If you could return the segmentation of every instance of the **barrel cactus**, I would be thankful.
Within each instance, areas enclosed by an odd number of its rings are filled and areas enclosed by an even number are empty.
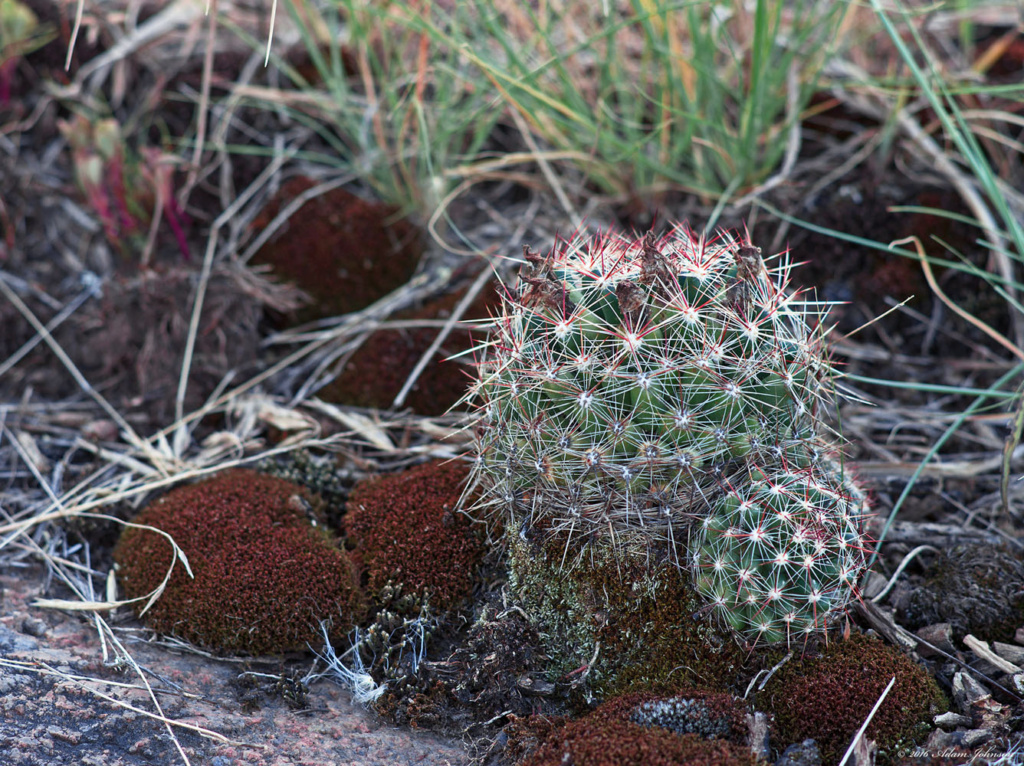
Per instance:
[[[866,508],[862,491],[820,450],[801,443],[774,465],[751,462],[742,473],[726,483],[725,491],[714,499],[706,516],[696,527],[691,538],[695,585],[726,624],[745,637],[768,643],[804,638],[822,629],[844,612],[865,566],[865,545],[861,522]]]
[[[709,552],[750,542],[717,532],[717,518],[726,532],[733,524],[730,491],[751,484],[758,471],[772,473],[805,460],[791,457],[825,434],[818,413],[832,401],[832,373],[819,325],[827,306],[789,288],[789,260],[783,257],[770,271],[749,239],[723,233],[709,239],[680,224],[664,236],[633,239],[614,233],[559,242],[546,257],[526,249],[517,285],[508,291],[483,353],[472,395],[480,410],[477,470],[490,502],[510,511],[518,529],[539,528],[568,540],[566,562],[581,560],[594,537],[636,538],[673,543],[694,531],[690,563],[709,597],[743,615],[729,622],[741,633],[775,639],[778,631],[754,628],[756,609],[721,595],[725,576],[709,579],[703,567]],[[849,515],[858,530],[857,510],[827,491],[819,504],[827,515]],[[822,486],[845,486],[847,480],[830,468]],[[729,553],[729,572],[757,553]],[[828,530],[844,536],[847,530],[837,523]]]

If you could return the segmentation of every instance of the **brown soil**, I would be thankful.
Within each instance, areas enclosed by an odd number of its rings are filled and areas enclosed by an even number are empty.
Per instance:
[[[113,406],[133,420],[141,417],[154,426],[173,422],[179,377],[187,341],[199,271],[195,266],[161,267],[108,280],[100,292],[54,332],[54,337],[87,380],[101,382],[100,390]],[[268,282],[245,270],[229,266],[213,269],[197,334],[184,411],[189,412],[203,404],[227,374],[250,376],[260,363],[261,323],[266,309],[282,310],[297,307],[299,295],[293,289]],[[4,378],[0,390],[3,401],[15,400],[29,386],[42,396],[56,401],[74,395],[80,388],[70,373],[43,343]],[[0,354],[5,359],[34,337],[34,332],[12,304],[0,302],[0,320],[7,329],[0,338]],[[41,302],[29,300],[29,307],[44,324],[57,312]]]

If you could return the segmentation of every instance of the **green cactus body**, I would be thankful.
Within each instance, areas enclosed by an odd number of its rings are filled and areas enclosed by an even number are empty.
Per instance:
[[[785,463],[785,456],[822,430],[815,414],[831,395],[831,370],[817,326],[826,307],[788,289],[788,258],[769,272],[756,249],[724,233],[709,240],[680,225],[663,237],[632,240],[616,234],[560,242],[546,258],[525,250],[526,263],[495,322],[472,394],[480,406],[477,471],[492,503],[508,509],[519,528],[535,526],[581,542],[571,560],[580,559],[587,540],[639,534],[657,542],[673,542],[705,514],[728,517],[729,489],[749,481],[756,465],[769,472]],[[701,550],[720,543],[710,521]],[[738,629],[750,623],[752,611],[744,607],[743,616],[729,622]],[[775,629],[759,635],[775,638]]]
[[[730,288],[737,280],[736,243],[725,236],[708,242],[680,227],[658,242],[648,238],[636,243],[610,234],[590,242],[573,241],[555,249],[541,264],[532,253],[517,294],[508,298],[477,387],[484,413],[481,460],[485,474],[496,478],[494,489],[508,505],[528,499],[532,515],[547,515],[559,525],[589,532],[591,527],[649,526],[652,532],[665,531],[691,509],[694,491],[708,489],[711,468],[733,467],[746,456],[799,438],[810,429],[810,413],[818,394],[810,377],[826,365],[817,339],[808,323],[808,306],[785,292],[785,272],[779,285],[762,268],[745,283],[750,298],[743,307],[733,300]]]
[[[862,530],[863,496],[829,461],[813,465],[808,461],[791,459],[773,467],[750,465],[746,474],[733,479],[724,495],[718,496],[691,539],[696,588],[728,625],[747,638],[769,644],[803,637],[823,629],[846,609],[866,562]]]

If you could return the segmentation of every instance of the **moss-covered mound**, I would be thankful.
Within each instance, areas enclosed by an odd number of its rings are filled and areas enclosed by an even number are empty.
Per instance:
[[[644,545],[632,550],[629,545],[591,545],[585,562],[568,561],[558,535],[537,538],[513,528],[507,536],[509,545],[510,587],[541,634],[545,651],[551,658],[551,681],[571,681],[583,671],[593,691],[602,696],[637,690],[687,688],[726,690],[735,680],[745,657],[728,634],[711,619],[699,615],[702,605],[686,574],[665,554],[660,562]]]
[[[149,505],[133,520],[135,524],[155,527],[170,535],[186,554],[195,579],[191,579],[178,561],[164,593],[142,617],[148,626],[218,652],[262,654],[304,649],[307,643],[320,644],[319,622],[331,618],[337,631],[347,631],[361,615],[361,597],[351,559],[322,527],[314,527],[309,516],[316,513],[318,499],[294,483],[239,469],[173,490]],[[172,562],[172,547],[165,537],[150,530],[131,527],[125,530],[113,552],[126,598],[142,598],[160,585]]]
[[[607,702],[585,717],[551,729],[537,749],[523,762],[524,766],[654,766],[688,764],[697,766],[754,765],[757,760],[745,743],[743,708],[727,695],[688,692],[667,697],[651,694],[630,694]]]
[[[306,202],[271,238],[254,257],[254,263],[269,264],[278,278],[291,282],[311,296],[313,302],[294,317],[299,322],[348,313],[364,308],[408,281],[414,272],[422,253],[422,239],[418,230],[409,222],[400,218],[396,208],[364,200],[341,189],[335,189]],[[256,231],[262,230],[292,200],[315,185],[312,180],[300,177],[288,180],[254,223]]]
[[[378,330],[349,358],[337,378],[317,393],[323,400],[356,406],[389,409],[422,355],[436,339],[442,327],[435,326],[413,327]],[[408,392],[403,405],[423,415],[442,415],[465,395],[471,382],[468,365],[449,357],[465,352],[482,338],[482,333],[476,337],[461,324],[451,331]],[[399,313],[391,317],[392,321],[447,320],[465,293],[457,292],[429,302],[418,308]],[[461,319],[465,321],[484,319],[498,303],[496,291],[488,286],[469,307]]]
[[[401,473],[373,478],[357,484],[350,495],[344,524],[347,537],[363,564],[366,591],[371,595],[379,593],[389,582],[400,583],[405,594],[417,593],[427,596],[433,608],[443,610],[456,605],[470,593],[474,574],[485,551],[468,519],[456,509],[469,470],[463,463],[437,461],[421,465]]]
[[[897,681],[867,728],[866,737],[877,742],[879,764],[892,763],[900,749],[911,748],[927,734],[933,716],[947,709],[948,703],[934,680],[917,664],[897,650],[875,639],[857,635],[847,640],[833,642],[816,657],[790,661],[771,679],[756,700],[758,708],[774,713],[778,746],[782,746],[812,738],[817,740],[824,764],[838,763],[853,737],[893,677]]]

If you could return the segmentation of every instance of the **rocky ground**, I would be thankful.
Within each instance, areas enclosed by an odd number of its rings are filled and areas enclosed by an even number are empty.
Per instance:
[[[33,607],[31,603],[45,593],[45,574],[39,567],[4,570],[0,576],[0,748],[5,766],[147,766],[188,762],[213,766],[417,765],[422,766],[459,766],[469,761],[458,742],[445,741],[434,735],[391,726],[352,702],[350,694],[328,680],[313,682],[305,691],[286,679],[309,670],[309,662],[259,664],[218,660],[192,652],[179,652],[142,640],[130,622],[117,629],[159,700],[178,744],[172,741],[167,724],[153,717],[151,700],[134,670],[105,660],[104,647],[89,616]],[[266,674],[261,677],[242,677],[247,672]]]

